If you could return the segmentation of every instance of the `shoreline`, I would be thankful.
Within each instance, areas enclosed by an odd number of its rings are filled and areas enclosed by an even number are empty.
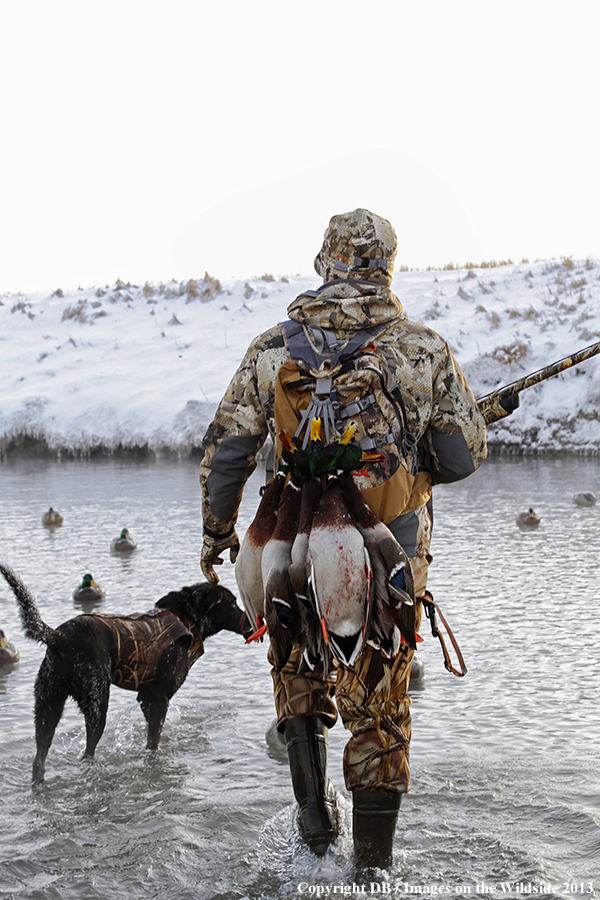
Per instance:
[[[193,460],[199,462],[202,456],[201,444],[189,444],[175,445],[146,443],[127,445],[120,443],[114,446],[100,442],[91,447],[79,448],[57,444],[52,447],[45,438],[38,438],[23,434],[0,438],[0,463],[22,460],[93,460],[114,459],[125,462]],[[496,440],[488,436],[488,456],[499,457],[570,457],[579,458],[600,457],[600,447],[592,446],[576,446],[560,447],[538,446],[511,441]],[[271,443],[267,441],[256,457],[260,461],[266,459]]]

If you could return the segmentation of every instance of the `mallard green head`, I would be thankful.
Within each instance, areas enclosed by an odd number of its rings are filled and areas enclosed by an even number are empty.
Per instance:
[[[128,540],[130,537],[130,535],[127,528],[123,528],[120,535],[120,540]]]
[[[87,573],[83,577],[81,588],[98,587],[97,583],[94,580],[92,574]]]

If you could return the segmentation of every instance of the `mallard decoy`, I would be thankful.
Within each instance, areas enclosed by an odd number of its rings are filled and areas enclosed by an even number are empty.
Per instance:
[[[62,525],[64,520],[62,515],[57,511],[50,507],[48,511],[42,515],[42,523],[46,526],[58,526]]]
[[[422,689],[425,679],[425,663],[414,653],[411,664],[411,668],[409,682],[409,689]]]
[[[534,528],[540,525],[541,518],[534,512],[533,508],[529,508],[527,512],[523,512],[517,516],[516,521],[517,525],[522,528]]]
[[[287,476],[280,470],[266,487],[254,518],[243,537],[235,565],[235,576],[245,612],[253,627],[265,630],[263,621],[264,615],[264,589],[261,565],[264,547],[271,538],[277,523],[277,511]],[[247,640],[259,639],[253,635]]]
[[[303,649],[304,631],[304,616],[290,582],[289,571],[291,560],[291,550],[297,531],[302,491],[293,481],[289,481],[282,494],[277,514],[277,523],[272,535],[263,550],[261,562],[261,571],[264,588],[264,613],[267,622],[272,651],[278,672],[285,665],[294,643]]]
[[[356,527],[344,501],[338,478],[331,477],[315,512],[309,539],[307,566],[309,571],[308,585],[310,594],[321,620],[324,642],[328,644],[333,655],[344,664],[352,665],[364,646],[366,630],[365,624],[370,614],[373,590],[371,565],[362,536]]]
[[[127,528],[123,528],[120,534],[120,537],[111,541],[110,546],[111,551],[118,553],[129,553],[133,551],[137,548],[137,543],[131,536]]]
[[[339,477],[345,503],[363,539],[373,568],[374,590],[373,628],[381,639],[383,652],[395,657],[403,641],[414,650],[419,639],[415,629],[416,614],[414,578],[408,557],[389,529],[372,512],[350,474],[346,473]]]
[[[577,493],[573,496],[573,502],[578,506],[583,508],[587,507],[591,507],[595,505],[597,501],[595,495],[590,492],[583,492]]]
[[[19,660],[19,651],[7,639],[4,631],[0,628],[0,667],[15,665]]]
[[[105,590],[93,578],[91,574],[87,573],[83,577],[81,585],[73,591],[73,599],[79,603],[97,603],[103,601],[105,596]]]

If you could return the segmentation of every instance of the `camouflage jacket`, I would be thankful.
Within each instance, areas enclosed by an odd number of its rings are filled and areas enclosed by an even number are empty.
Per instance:
[[[458,480],[474,472],[487,456],[485,423],[470,389],[446,342],[432,330],[407,318],[398,299],[387,287],[365,282],[333,281],[297,297],[287,309],[290,318],[307,326],[317,326],[334,331],[338,339],[348,339],[357,331],[374,324],[390,323],[375,339],[375,346],[402,392],[409,429],[418,441],[420,466],[430,473],[433,483]],[[252,341],[220,404],[203,440],[204,455],[200,467],[204,524],[214,535],[227,534],[235,523],[244,485],[256,466],[256,454],[268,436],[275,437],[274,390],[278,368],[290,358],[283,327],[276,325]]]

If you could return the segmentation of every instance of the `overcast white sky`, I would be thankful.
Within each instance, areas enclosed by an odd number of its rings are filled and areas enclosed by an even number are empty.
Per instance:
[[[0,292],[96,286],[120,279],[135,282],[201,277],[205,271],[220,278],[309,273],[330,215],[362,205],[391,220],[399,236],[398,262],[419,267],[488,259],[600,255],[599,102],[599,4],[594,0],[409,0],[383,0],[368,4],[354,0],[245,0],[102,0],[4,0],[0,14],[0,155],[2,178],[0,213]]]

